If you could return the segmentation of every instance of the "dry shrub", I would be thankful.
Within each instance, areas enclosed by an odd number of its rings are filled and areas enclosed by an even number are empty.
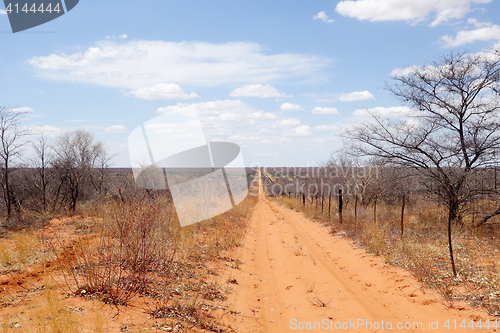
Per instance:
[[[179,228],[175,227],[175,221],[171,203],[164,196],[154,199],[144,196],[123,202],[114,202],[107,204],[104,216],[97,228],[97,234],[86,235],[77,242],[72,242],[70,246],[64,246],[63,254],[70,271],[65,275],[66,283],[74,293],[86,296],[96,296],[105,303],[117,305],[124,305],[138,293],[145,290],[150,272],[168,269],[173,258],[179,233]]]
[[[134,195],[124,194],[119,200],[111,200],[100,203],[98,207],[85,207],[92,216],[91,222],[79,222],[75,225],[87,231],[75,241],[59,239],[60,247],[64,249],[60,255],[62,266],[65,270],[64,284],[70,293],[74,295],[97,298],[103,302],[117,306],[129,304],[132,299],[139,295],[149,297],[155,315],[164,318],[175,318],[175,323],[170,328],[188,328],[195,327],[216,332],[226,332],[230,329],[213,321],[209,314],[220,307],[230,289],[218,283],[216,275],[206,263],[212,261],[221,260],[229,262],[230,267],[237,268],[241,263],[224,255],[224,251],[241,244],[249,217],[256,202],[256,195],[250,195],[233,209],[204,222],[180,228],[171,199],[162,193],[151,193],[133,190]],[[207,309],[200,312],[199,306]]]

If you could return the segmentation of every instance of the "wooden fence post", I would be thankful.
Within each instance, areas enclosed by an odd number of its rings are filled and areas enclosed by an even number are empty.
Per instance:
[[[321,213],[323,216],[324,206],[324,199],[323,190],[321,193]]]
[[[342,216],[343,206],[342,190],[340,188],[339,191],[339,210],[338,208],[339,216],[339,223],[342,224],[343,220]]]
[[[357,210],[358,200],[358,196],[359,195],[355,194],[355,204],[354,209],[355,225],[355,232],[357,232]]]
[[[331,208],[331,191],[329,191],[329,196],[328,211],[328,217],[330,220]]]
[[[402,202],[401,219],[401,236],[403,239],[404,233],[404,218],[405,202],[405,196],[404,194],[402,198]]]

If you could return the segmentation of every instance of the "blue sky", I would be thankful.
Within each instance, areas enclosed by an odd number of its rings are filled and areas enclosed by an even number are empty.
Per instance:
[[[130,166],[127,137],[137,126],[163,113],[178,114],[197,110],[208,140],[235,142],[240,145],[246,165],[300,166],[313,165],[326,160],[341,144],[338,134],[353,122],[363,121],[365,107],[384,114],[396,114],[402,110],[399,103],[384,89],[385,82],[391,82],[391,74],[412,65],[422,65],[454,50],[467,50],[472,53],[500,45],[499,4],[492,0],[424,0],[294,1],[173,1],[159,0],[137,1],[109,1],[81,0],[77,7],[58,19],[26,31],[12,34],[6,13],[0,10],[0,106],[30,108],[21,125],[35,134],[42,131],[53,138],[68,130],[82,128],[92,132],[98,140],[104,141],[114,155],[114,166]]]

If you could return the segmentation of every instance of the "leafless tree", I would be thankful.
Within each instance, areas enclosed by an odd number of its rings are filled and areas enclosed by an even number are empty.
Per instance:
[[[442,200],[449,209],[449,235],[451,222],[457,218],[463,205],[474,195],[475,191],[465,191],[467,180],[476,170],[493,166],[498,162],[500,147],[500,51],[489,51],[472,55],[464,53],[451,53],[426,67],[415,67],[406,74],[397,75],[393,78],[397,83],[385,86],[394,96],[413,110],[405,119],[391,120],[371,112],[373,121],[357,125],[343,134],[347,146],[355,155],[382,158],[394,164],[417,169],[426,177],[429,190]]]
[[[59,178],[59,185],[58,192],[64,192],[64,199],[68,202],[70,211],[75,212],[77,203],[85,189],[92,181],[92,175],[100,157],[105,156],[105,149],[102,142],[95,141],[91,133],[81,130],[75,130],[77,131],[67,132],[61,136],[54,147],[54,151],[55,155],[52,164]]]
[[[100,195],[104,195],[105,193],[106,176],[106,172],[109,168],[111,163],[112,158],[116,156],[109,154],[107,150],[102,146],[97,155],[95,162],[95,172],[91,174],[91,180],[93,185],[95,189]]]
[[[19,128],[19,122],[22,118],[23,112],[12,108],[0,107],[0,175],[3,198],[7,214],[7,218],[10,218],[12,213],[13,200],[12,183],[10,177],[14,160],[19,154],[23,144],[20,139],[25,133]]]
[[[29,157],[27,161],[27,165],[33,172],[28,174],[28,176],[34,175],[31,177],[31,186],[35,189],[36,195],[40,198],[43,212],[47,211],[49,201],[48,194],[50,183],[53,177],[53,173],[50,172],[50,167],[53,156],[53,153],[46,135],[42,132],[39,136],[37,141],[32,142],[33,156]]]

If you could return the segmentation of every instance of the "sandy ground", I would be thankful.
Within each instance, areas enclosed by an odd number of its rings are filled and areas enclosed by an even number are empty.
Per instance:
[[[266,199],[260,188],[260,197],[251,220],[251,224],[243,246],[238,248],[236,255],[243,263],[240,270],[233,270],[229,273],[238,281],[230,300],[232,309],[241,312],[231,324],[241,332],[290,332],[303,330],[310,331],[387,332],[391,331],[416,332],[423,330],[438,332],[498,332],[491,325],[496,320],[485,312],[469,308],[466,304],[455,303],[451,306],[436,293],[426,289],[405,270],[384,263],[383,258],[369,254],[345,238],[329,234],[327,227],[305,218],[303,214],[292,211]],[[487,320],[490,328],[483,327]]]
[[[243,246],[231,250],[230,257],[241,261],[240,269],[225,268],[223,279],[237,282],[231,285],[232,292],[226,304],[236,315],[214,313],[217,321],[225,321],[240,333],[263,332],[294,332],[304,330],[310,332],[333,331],[360,332],[418,332],[422,330],[437,332],[499,332],[491,326],[496,319],[481,311],[470,309],[466,304],[454,303],[452,307],[436,293],[426,289],[405,270],[385,264],[383,258],[372,255],[357,247],[346,238],[331,235],[328,228],[303,216],[266,199],[260,185],[259,196]],[[49,318],[44,287],[47,277],[57,273],[56,265],[47,263],[33,266],[23,272],[0,276],[0,301],[11,300],[13,304],[0,306],[0,323],[4,324],[0,331],[9,332],[41,332],[38,317]],[[70,320],[83,331],[128,332],[162,331],[152,329],[158,322],[144,311],[150,306],[146,299],[136,299],[131,306],[119,310],[111,306],[103,306],[100,302],[76,297],[62,297],[60,290],[56,292],[60,303],[59,307],[70,313]],[[52,220],[49,227],[60,233],[68,232],[68,238],[73,237],[64,221]],[[491,328],[484,328],[486,322]]]

